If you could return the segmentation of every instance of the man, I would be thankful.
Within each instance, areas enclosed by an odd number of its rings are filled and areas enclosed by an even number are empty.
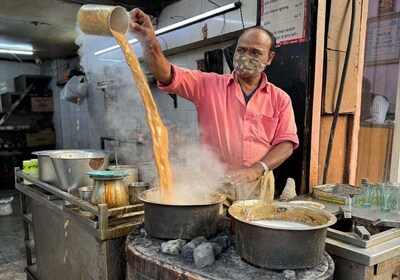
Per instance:
[[[239,38],[234,56],[234,63],[235,69],[232,74],[205,73],[197,70],[185,70],[169,63],[162,52],[149,17],[139,9],[133,9],[131,13],[131,28],[135,33],[143,48],[144,62],[157,81],[160,89],[167,92],[173,92],[193,102],[197,110],[201,143],[211,146],[220,158],[231,170],[228,175],[231,185],[230,192],[231,200],[257,198],[270,201],[274,198],[274,183],[272,171],[286,160],[298,145],[298,140],[291,101],[288,95],[283,91],[269,82],[263,71],[266,66],[270,65],[275,55],[275,39],[270,32],[260,28],[253,28],[246,31]]]

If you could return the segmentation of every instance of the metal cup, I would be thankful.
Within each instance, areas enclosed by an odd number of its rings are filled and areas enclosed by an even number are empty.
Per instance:
[[[93,190],[93,186],[83,186],[85,187],[81,187],[77,190],[79,190],[79,194],[81,199],[89,202],[90,201]]]
[[[120,33],[126,34],[128,30],[129,26],[129,16],[127,12],[123,7],[119,6],[115,6],[97,5],[88,4],[81,7],[78,13],[78,22],[81,29],[84,33],[94,35],[103,35],[108,36],[112,35],[110,28]]]
[[[132,205],[139,204],[143,202],[138,198],[138,194],[148,189],[150,185],[149,183],[141,182],[134,182],[128,185],[129,191],[129,203]]]

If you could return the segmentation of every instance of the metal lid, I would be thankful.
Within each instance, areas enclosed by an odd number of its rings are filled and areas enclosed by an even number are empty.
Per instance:
[[[91,171],[87,172],[87,176],[88,175],[92,178],[120,178],[125,177],[130,175],[130,173],[124,171],[116,170],[100,170],[96,171]]]

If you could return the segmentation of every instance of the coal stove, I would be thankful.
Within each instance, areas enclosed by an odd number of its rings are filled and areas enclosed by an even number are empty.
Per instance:
[[[192,260],[185,258],[181,255],[168,255],[161,252],[161,245],[165,240],[157,239],[147,235],[143,229],[132,232],[128,235],[126,242],[127,275],[126,279],[163,279],[167,280],[186,279],[230,279],[228,280],[259,279],[332,279],[334,270],[334,264],[332,259],[326,251],[321,262],[318,266],[309,269],[289,270],[271,270],[259,268],[251,265],[242,260],[236,251],[234,240],[234,236],[230,231],[230,220],[226,218],[220,218],[218,226],[218,235],[227,235],[230,245],[227,249],[217,256],[213,265],[198,269]]]

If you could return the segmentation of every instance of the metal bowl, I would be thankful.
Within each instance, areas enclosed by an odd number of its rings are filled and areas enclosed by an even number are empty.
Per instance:
[[[93,180],[87,174],[88,171],[103,170],[107,168],[109,161],[109,153],[101,150],[70,150],[68,151],[63,151],[51,153],[50,157],[52,162],[60,184],[60,188],[65,191],[71,192],[82,186],[93,185]]]

